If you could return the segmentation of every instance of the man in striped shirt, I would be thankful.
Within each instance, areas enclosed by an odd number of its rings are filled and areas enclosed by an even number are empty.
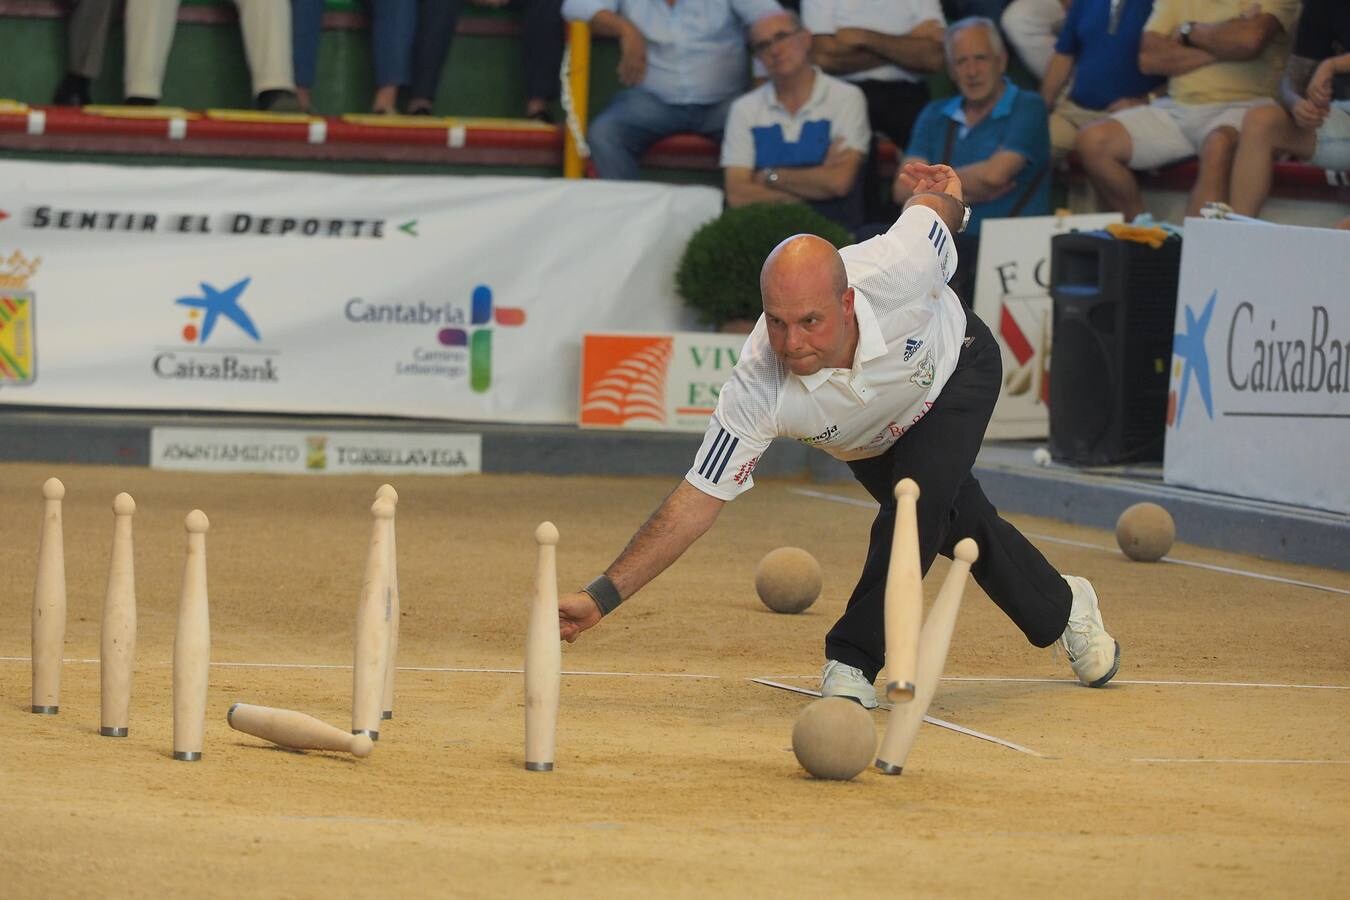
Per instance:
[[[989,503],[971,470],[1000,389],[1001,351],[984,323],[965,309],[947,284],[958,263],[953,236],[969,219],[959,179],[949,166],[909,163],[901,176],[914,193],[888,232],[840,251],[809,234],[788,238],[771,253],[760,274],[764,311],[721,393],[702,445],[689,472],[606,571],[580,592],[560,597],[560,634],[571,642],[670,565],[711,526],[725,503],[753,486],[752,470],[774,437],[793,437],[841,459],[880,505],[863,570],[844,613],[826,637],[822,694],[851,697],[870,709],[878,704],[872,683],[884,664],[884,592],[896,511],[893,488],[906,476],[919,484],[918,529],[922,568],[926,572],[938,553],[949,556],[959,538],[973,537],[981,552],[972,572],[977,582],[1037,647],[1061,641],[1081,682],[1102,687],[1119,669],[1119,648],[1102,624],[1095,593],[1086,579],[1062,575]]]

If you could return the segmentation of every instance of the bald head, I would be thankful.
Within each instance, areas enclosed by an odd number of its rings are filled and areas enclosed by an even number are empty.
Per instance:
[[[807,293],[816,294],[826,292],[838,300],[847,289],[847,277],[842,258],[832,244],[820,237],[808,234],[798,234],[784,240],[771,251],[762,268],[760,284],[762,298],[767,305],[770,297],[781,298]]]
[[[810,375],[824,367],[847,367],[851,365],[858,335],[854,307],[854,292],[848,285],[847,274],[840,254],[828,241],[813,235],[800,234],[783,241],[769,255],[762,268],[760,285],[767,333],[772,348],[796,375]]]

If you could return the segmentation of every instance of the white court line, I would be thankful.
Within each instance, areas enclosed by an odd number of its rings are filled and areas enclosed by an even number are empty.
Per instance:
[[[1040,758],[1045,758],[1040,753],[1021,745],[931,716],[925,715],[923,721],[936,726],[950,730]],[[758,684],[805,695],[817,697],[821,696],[819,691],[784,684],[761,678],[752,678],[751,681]],[[890,704],[882,703],[882,708],[890,709]]]
[[[1187,764],[1243,764],[1252,765],[1257,764],[1280,765],[1350,765],[1350,760],[1281,759],[1235,759],[1213,758],[1133,758],[1130,762],[1141,763]]]
[[[1235,568],[1186,560],[1168,556],[1159,561],[1211,571],[1318,590],[1350,596],[1350,589],[1346,589]],[[791,488],[787,491],[801,495],[871,509],[877,508],[875,501],[866,501],[855,498],[799,488]],[[1031,532],[1024,532],[1025,536],[1039,540],[1087,549],[1093,549],[1115,554],[1119,552],[1115,547]]]
[[[1202,681],[1124,679],[1112,679],[1111,684],[1151,685],[1156,686],[1193,686],[1247,688],[1332,690],[1350,690],[1350,685],[1339,685]],[[1078,684],[1076,679],[1059,678],[960,676],[941,676],[940,681],[971,682],[989,682],[1070,684],[1074,685]],[[819,675],[784,674],[764,677],[807,680],[818,679]]]
[[[717,675],[678,673],[574,670],[563,670],[561,674],[574,676],[675,678],[720,680],[723,676]],[[338,664],[306,664],[214,661],[209,664],[214,667],[233,668],[264,668],[283,669],[350,670],[353,666]],[[395,671],[408,672],[484,673],[491,674],[524,674],[522,668],[431,667],[398,666]],[[63,663],[99,664],[99,659],[63,659]],[[0,662],[31,662],[31,657],[0,657]],[[172,664],[165,662],[158,665],[167,666]]]
[[[1276,689],[1350,690],[1350,685],[1164,680],[1134,680],[1116,678],[1110,683],[1150,686],[1193,686]],[[598,677],[639,677],[720,680],[724,676],[711,674],[574,670],[563,670],[562,675]],[[341,664],[310,664],[216,661],[209,664],[214,667],[337,670],[350,670],[352,666]],[[942,676],[940,681],[971,682],[1047,683],[1077,685],[1076,679],[987,676]],[[524,674],[520,668],[441,667],[398,666],[396,670],[402,672],[433,672],[501,674]],[[776,674],[764,677],[813,681],[819,674]],[[99,664],[98,658],[65,658],[62,663],[77,664]],[[31,662],[31,657],[7,657],[0,657],[0,662]],[[816,692],[783,685],[784,689],[820,695]],[[170,666],[171,662],[163,662],[159,666]]]

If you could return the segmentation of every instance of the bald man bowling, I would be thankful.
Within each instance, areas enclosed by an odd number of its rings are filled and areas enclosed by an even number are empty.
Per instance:
[[[914,191],[901,216],[886,233],[839,251],[818,236],[800,235],[784,240],[766,258],[760,277],[763,311],[720,398],[691,469],[608,568],[581,591],[560,597],[560,634],[569,642],[596,625],[681,556],[713,524],[724,504],[753,486],[752,470],[774,437],[793,437],[844,461],[880,507],[871,529],[868,555],[845,611],[826,636],[821,693],[853,699],[870,709],[878,704],[873,682],[884,665],[884,595],[896,510],[893,488],[902,477],[914,478],[921,490],[917,511],[921,565],[925,574],[938,553],[950,557],[958,539],[972,537],[981,550],[971,574],[1035,647],[1060,642],[1079,681],[1091,687],[1103,687],[1119,670],[1119,644],[1105,631],[1092,585],[1085,578],[1061,575],[1015,527],[1000,517],[971,473],[1001,382],[1001,352],[988,327],[962,304],[947,284],[958,263],[953,239],[969,217],[958,176],[947,166],[909,163],[900,176]]]

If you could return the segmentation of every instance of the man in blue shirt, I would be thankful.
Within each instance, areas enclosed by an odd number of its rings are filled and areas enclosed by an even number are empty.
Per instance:
[[[720,140],[730,102],[747,87],[749,67],[744,28],[765,15],[782,11],[776,0],[565,0],[563,14],[566,19],[588,22],[596,34],[618,38],[620,47],[619,78],[624,87],[589,127],[586,136],[597,173],[603,178],[637,179],[641,154],[655,141],[672,133],[695,132]]]
[[[955,168],[972,210],[967,232],[956,236],[960,268],[950,284],[964,302],[971,304],[980,226],[985,218],[1049,214],[1049,143],[1046,107],[1039,94],[1019,88],[1006,78],[1007,53],[994,21],[974,16],[952,24],[944,37],[948,69],[960,92],[956,97],[929,102],[916,122],[904,162],[943,163]],[[896,203],[902,205],[910,198],[906,186],[898,176],[892,189]]]
[[[1042,81],[1041,96],[1051,111],[1049,122],[1052,149],[1057,159],[1072,150],[1079,128],[1119,110],[1148,103],[1166,88],[1165,77],[1143,74],[1137,65],[1143,28],[1152,12],[1153,0],[1076,0],[1070,8]],[[1073,84],[1067,95],[1060,97],[1070,80]]]

